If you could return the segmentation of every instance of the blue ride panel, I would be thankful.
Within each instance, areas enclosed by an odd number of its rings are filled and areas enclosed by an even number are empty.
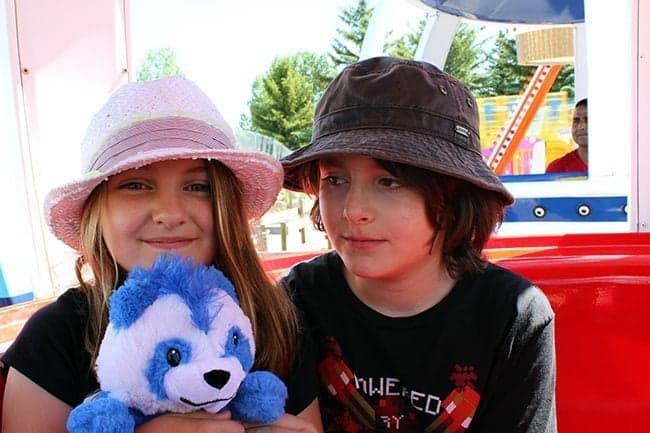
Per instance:
[[[34,299],[33,293],[31,292],[21,294],[17,295],[13,295],[9,292],[9,288],[5,280],[2,270],[2,267],[0,263],[0,308],[3,307],[19,303],[28,301]]]
[[[582,197],[559,197],[537,198],[517,198],[515,203],[506,210],[505,222],[537,222],[548,221],[581,222],[627,222],[627,197],[623,196],[597,197]]]

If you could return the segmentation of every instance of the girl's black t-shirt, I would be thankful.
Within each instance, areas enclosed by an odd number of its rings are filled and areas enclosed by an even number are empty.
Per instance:
[[[88,315],[88,309],[85,295],[79,289],[69,289],[54,301],[35,312],[28,320],[17,337],[2,358],[5,368],[12,367],[54,396],[73,407],[81,403],[86,396],[96,390],[99,386],[94,374],[90,368],[90,356],[84,347],[83,335]]]

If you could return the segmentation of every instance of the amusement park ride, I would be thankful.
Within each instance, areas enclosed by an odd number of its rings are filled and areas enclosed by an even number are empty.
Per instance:
[[[460,20],[470,20],[514,24],[519,32],[540,41],[537,69],[513,114],[497,139],[487,162],[496,173],[503,174],[558,71],[560,62],[573,62],[576,73],[576,99],[589,96],[589,173],[562,178],[539,175],[502,177],[517,200],[510,210],[505,224],[490,242],[487,254],[491,259],[527,277],[545,291],[556,313],[558,431],[562,433],[642,431],[650,425],[650,376],[646,368],[650,354],[650,224],[650,86],[650,3],[642,0],[428,0],[411,1],[434,13],[428,21],[415,57],[442,66]],[[67,115],[86,116],[111,91],[130,78],[128,0],[87,1],[71,0],[65,10],[36,0],[4,0],[0,5],[0,31],[0,55],[9,59],[9,65],[0,65],[0,98],[14,108],[0,107],[0,125],[7,124],[9,149],[0,147],[0,177],[1,185],[17,185],[15,216],[0,216],[0,263],[30,275],[34,268],[44,268],[56,252],[48,251],[40,219],[40,207],[32,180],[39,165],[25,161],[53,157],[55,150],[45,148],[42,130],[55,130],[50,119],[59,108],[53,102],[67,97],[78,101]],[[574,48],[570,61],[550,55],[549,30],[570,29]],[[273,276],[313,253],[267,257],[266,267]],[[362,58],[380,54],[383,44],[368,38],[362,46]],[[14,306],[0,310],[0,343],[11,337],[2,333]],[[13,298],[2,287],[23,279],[3,278],[0,271],[0,298]],[[29,279],[29,287],[47,286],[48,277]],[[380,21],[371,19],[368,33],[381,34]],[[85,62],[88,52],[102,52],[101,61]],[[31,227],[11,234],[5,227]],[[7,245],[16,253],[17,259],[7,252]],[[40,105],[32,104],[38,94]]]

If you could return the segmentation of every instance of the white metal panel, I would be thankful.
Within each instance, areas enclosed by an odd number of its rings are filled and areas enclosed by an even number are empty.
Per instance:
[[[633,190],[631,199],[634,221],[638,231],[650,232],[650,84],[649,80],[650,74],[650,4],[645,0],[636,0],[634,5],[636,12],[632,28],[635,32],[634,67],[634,88],[636,92],[634,103],[635,114],[633,118],[635,135],[632,171],[632,186]]]
[[[586,97],[588,92],[587,88],[588,78],[587,60],[586,37],[585,27],[584,23],[579,23],[574,26],[575,30],[574,35],[574,60],[575,82],[575,100],[577,101]]]
[[[627,179],[627,186],[625,193],[628,197],[629,230],[637,231],[636,221],[638,209],[633,190],[638,187],[638,181],[633,164],[636,158],[636,138],[633,132],[635,128],[637,114],[633,109],[636,96],[634,92],[635,44],[634,40],[635,26],[634,0],[621,0],[613,7],[599,0],[585,0],[585,14],[587,30],[587,64],[589,72],[588,92],[589,96],[589,165],[590,177],[601,177],[605,179],[609,176]]]
[[[16,8],[20,68],[23,73],[22,79],[30,147],[38,157],[34,164],[39,173],[38,190],[40,194],[52,184],[58,184],[79,174],[79,157],[78,146],[89,119],[110,92],[126,81],[126,65],[123,2],[118,0],[45,2],[41,0],[18,0]]]
[[[17,66],[18,54],[13,0],[0,3],[0,102],[0,185],[0,195],[4,207],[0,215],[0,269],[6,283],[6,291],[0,295],[9,299],[26,297],[33,293],[38,284],[37,276],[33,272],[33,261],[34,241],[30,223],[30,203],[35,204],[32,184],[24,174],[23,167],[23,151],[21,144],[25,139],[23,126],[24,122],[20,76]]]
[[[426,61],[437,66],[438,68],[443,69],[454,37],[460,22],[460,17],[438,11],[436,14],[429,17],[415,54],[415,59]]]
[[[30,264],[37,281],[35,290],[49,290],[53,283],[61,289],[72,280],[71,252],[51,236],[43,223],[42,212],[43,199],[49,189],[79,176],[79,145],[89,119],[109,94],[127,79],[127,66],[124,25],[125,15],[123,0],[68,0],[61,2],[34,0],[6,0],[7,24],[14,24],[9,32],[8,45],[14,47],[15,55],[9,57],[9,72],[15,91],[10,102],[16,107],[14,124],[9,129],[17,132],[12,145],[19,148],[20,157],[13,157],[13,163],[20,167],[28,203],[29,218],[22,222],[33,237],[31,252],[19,259]]]
[[[360,50],[359,57],[360,59],[364,59],[384,55],[384,45],[386,35],[389,29],[388,24],[388,12],[389,6],[386,2],[387,0],[379,0],[375,5],[369,21],[365,36]]]
[[[588,88],[589,104],[589,176],[629,176],[631,163],[632,123],[632,15],[632,0],[621,0],[616,3],[616,8],[600,0],[585,0],[585,19],[587,44],[587,66],[589,73]]]

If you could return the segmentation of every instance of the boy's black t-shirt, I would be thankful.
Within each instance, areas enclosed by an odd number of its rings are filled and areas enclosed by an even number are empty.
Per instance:
[[[79,289],[69,289],[54,301],[37,311],[26,323],[14,342],[7,350],[2,359],[6,369],[13,367],[48,392],[72,407],[81,403],[86,396],[97,390],[99,386],[94,374],[89,368],[90,357],[84,346],[83,335],[88,316],[87,299]],[[287,413],[298,414],[317,397],[318,382],[315,375],[314,350],[308,335],[303,335],[301,346],[292,375],[285,381],[289,394],[286,407]],[[124,359],[127,363],[131,354],[125,354]]]
[[[375,431],[402,432],[555,432],[555,399],[554,315],[544,294],[525,279],[503,268],[490,264],[485,271],[463,276],[443,300],[428,310],[411,317],[391,318],[369,308],[354,295],[343,277],[341,258],[335,253],[328,253],[309,262],[296,265],[284,280],[296,304],[303,313],[319,350],[322,391],[319,398],[325,431],[361,433]]]

